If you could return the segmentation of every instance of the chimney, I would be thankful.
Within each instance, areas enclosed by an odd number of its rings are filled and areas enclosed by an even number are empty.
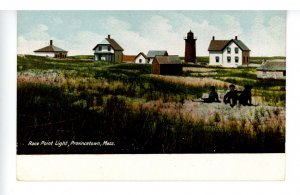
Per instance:
[[[213,35],[212,40],[215,40],[215,36],[214,37]]]
[[[237,38],[239,37],[235,36],[235,40],[239,39]]]
[[[110,35],[108,35],[108,39],[110,39]]]
[[[50,41],[50,45],[53,45],[53,41],[51,39]]]

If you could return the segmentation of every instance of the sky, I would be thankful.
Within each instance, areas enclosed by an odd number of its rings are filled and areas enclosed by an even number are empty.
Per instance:
[[[150,50],[167,50],[170,55],[177,55],[184,56],[184,49],[185,45],[184,38],[191,29],[197,39],[196,44],[196,56],[208,56],[208,47],[213,35],[216,40],[227,40],[232,39],[236,36],[246,44],[251,50],[251,56],[286,56],[286,11],[242,11],[18,11],[18,54],[33,54],[33,51],[49,45],[49,40],[53,40],[53,45],[69,51],[68,55],[93,55],[93,48],[105,38],[109,35],[119,43],[124,50],[124,55],[136,55],[140,52],[146,53]]]

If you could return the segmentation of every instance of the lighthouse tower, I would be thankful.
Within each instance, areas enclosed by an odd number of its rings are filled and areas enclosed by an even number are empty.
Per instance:
[[[198,39],[194,38],[194,35],[191,30],[187,33],[187,37],[183,40],[185,40],[185,62],[188,63],[196,63],[196,40]]]

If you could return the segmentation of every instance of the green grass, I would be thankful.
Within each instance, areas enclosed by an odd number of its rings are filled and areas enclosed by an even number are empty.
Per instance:
[[[55,59],[32,56],[24,57],[18,57],[18,73],[34,73],[38,76],[46,77],[49,71],[54,72],[64,81],[59,84],[53,83],[39,83],[28,81],[18,81],[17,117],[18,131],[18,154],[45,153],[191,153],[256,152],[284,152],[285,135],[281,131],[282,127],[277,125],[260,128],[263,122],[260,118],[266,115],[264,111],[257,112],[253,120],[247,122],[251,125],[246,128],[245,124],[234,119],[224,123],[222,118],[218,113],[214,113],[208,122],[202,119],[194,120],[184,117],[180,114],[175,115],[162,113],[159,107],[151,110],[144,108],[143,103],[160,99],[164,102],[173,103],[180,106],[184,101],[200,97],[209,90],[209,86],[197,87],[191,85],[177,84],[156,79],[150,76],[151,70],[151,65],[131,64],[117,64],[105,62],[93,62],[89,56],[80,56],[64,59]],[[213,73],[209,77],[242,86],[248,84],[253,84],[253,93],[263,97],[265,105],[285,106],[285,80],[256,80],[255,68],[210,68]],[[116,147],[74,147],[67,148],[28,147],[28,140],[34,141],[43,140],[68,140],[85,141],[111,140],[116,142]],[[201,68],[198,77],[207,77],[202,75]],[[193,76],[189,71],[184,76]],[[136,102],[139,107],[134,106]]]
[[[179,116],[174,116],[164,115],[156,111],[150,111],[141,107],[137,110],[132,110],[124,97],[111,96],[104,101],[99,102],[101,109],[97,111],[91,110],[92,105],[88,104],[74,104],[79,100],[73,96],[64,94],[60,88],[46,85],[18,85],[18,98],[18,154],[51,153],[219,153],[228,152],[232,153],[239,152],[284,152],[284,138],[280,132],[275,132],[269,131],[265,132],[257,130],[256,134],[250,134],[233,120],[231,124],[221,130],[219,125],[207,123],[202,120],[196,122]],[[66,148],[52,147],[32,147],[28,146],[28,140],[34,141],[45,140],[89,141],[112,140],[116,143],[116,147],[78,147],[74,146]],[[88,101],[84,97],[81,101]]]

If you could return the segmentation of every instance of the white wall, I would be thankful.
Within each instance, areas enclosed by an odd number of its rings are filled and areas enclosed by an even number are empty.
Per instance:
[[[231,42],[223,51],[223,66],[226,67],[234,67],[241,66],[242,64],[242,50],[233,42]],[[240,58],[239,59],[238,63],[235,63],[235,58],[236,56]],[[229,57],[231,57],[231,61],[229,64],[227,61],[227,57],[231,56]],[[228,47],[232,49],[231,50],[230,54],[227,53],[227,49]],[[238,49],[238,54],[235,53],[235,48],[237,47]]]
[[[139,55],[135,60],[135,63],[139,64],[137,63],[143,63],[143,64],[147,63],[147,59],[145,59],[143,55]],[[139,62],[140,60],[141,58],[141,62]]]
[[[107,45],[103,45],[101,46],[102,48],[100,52],[99,47],[100,47],[98,44],[97,48],[96,48],[94,53],[114,53],[114,49],[111,47],[110,46],[111,50],[109,52],[108,50],[108,46]]]
[[[222,51],[210,51],[209,54],[209,65],[222,65],[223,60],[222,56],[222,54],[223,56]],[[216,62],[216,57],[219,56],[219,63]]]
[[[56,55],[52,52],[34,52],[34,55],[39,56],[49,57],[53,57]]]
[[[149,64],[153,64],[152,63],[154,59],[155,58],[150,58],[149,60]]]

